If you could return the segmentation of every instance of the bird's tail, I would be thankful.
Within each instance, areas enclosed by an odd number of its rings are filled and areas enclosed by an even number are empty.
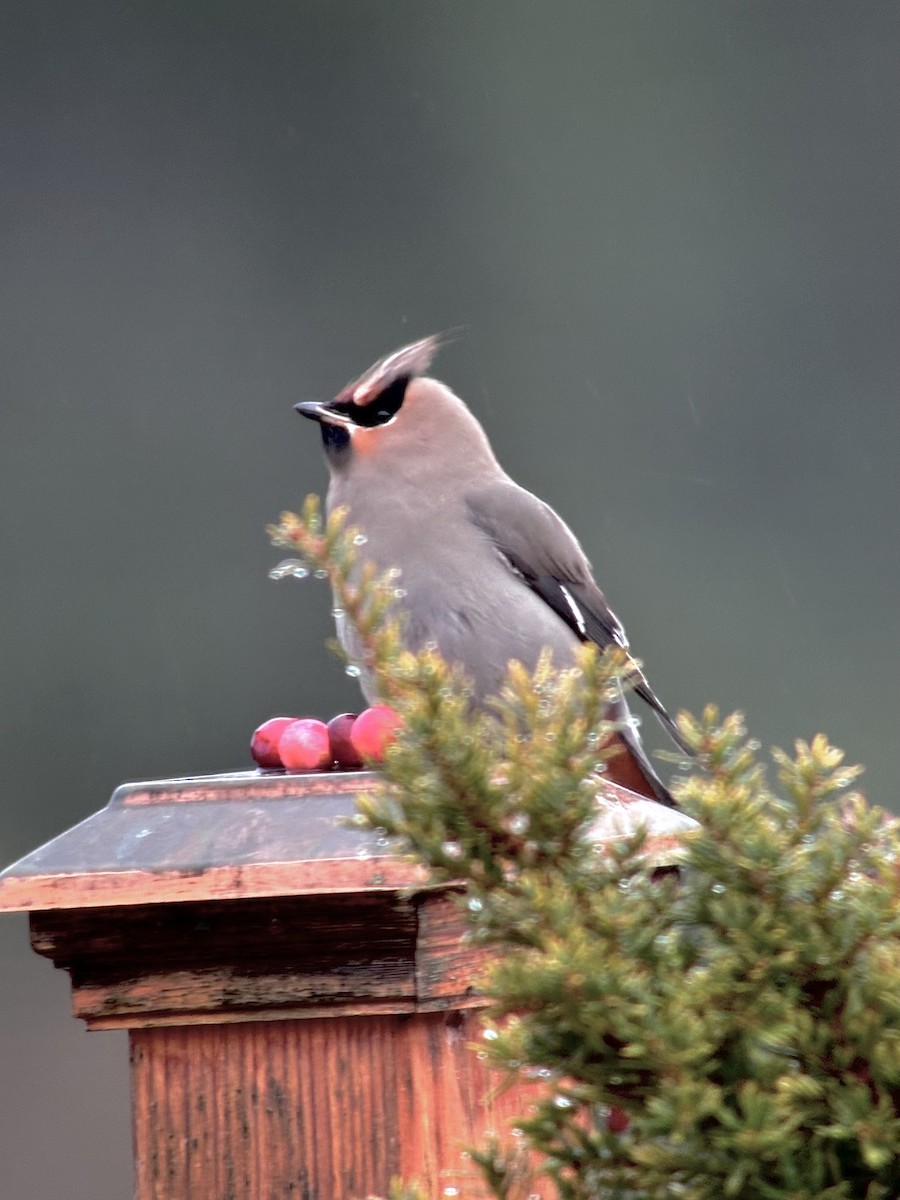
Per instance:
[[[635,693],[652,709],[662,726],[677,746],[690,757],[695,757],[696,752],[687,742],[675,722],[662,703],[651,689],[641,671],[638,675],[639,680],[634,689]]]
[[[631,791],[670,807],[678,808],[671,793],[657,773],[651,762],[638,734],[623,692],[619,690],[618,700],[614,701],[609,714],[616,722],[617,730],[609,739],[609,744],[618,746],[619,752],[610,757],[605,764],[606,777]]]

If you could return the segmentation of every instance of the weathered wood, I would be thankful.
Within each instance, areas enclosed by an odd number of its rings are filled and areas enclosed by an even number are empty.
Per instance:
[[[427,874],[410,860],[398,857],[387,840],[351,824],[358,795],[375,787],[376,777],[370,772],[335,772],[300,775],[242,772],[236,774],[121,785],[105,808],[0,873],[0,912],[118,906],[287,895],[390,891],[427,883]]]
[[[322,860],[299,868],[293,863],[252,864],[239,867],[209,867],[195,873],[119,871],[97,872],[85,878],[74,872],[31,879],[7,879],[0,893],[0,912],[60,910],[73,910],[145,903],[156,898],[174,902],[235,897],[259,897],[306,893],[333,892],[357,893],[363,888],[388,892],[427,883],[427,872],[404,860],[392,861],[386,856],[359,863],[349,860]]]
[[[416,908],[391,893],[230,900],[32,914],[33,947],[72,973],[74,1011],[94,1029],[148,1024],[299,1016],[311,1007],[319,1011],[326,1005],[337,1011],[384,1011],[387,1000],[395,1000],[404,1012],[415,1008]]]
[[[131,1034],[137,1200],[271,1200],[294,1197],[310,1200],[350,1200],[372,1194],[386,1195],[392,1177],[417,1178],[433,1198],[458,1194],[473,1200],[488,1195],[465,1149],[493,1131],[508,1144],[516,1144],[509,1122],[526,1114],[536,1092],[531,1084],[498,1091],[498,1079],[468,1045],[480,1033],[473,1017],[429,1013],[411,1019],[394,1016],[140,1030]]]
[[[136,1200],[349,1200],[387,1191],[393,1176],[419,1179],[430,1197],[483,1197],[479,1174],[463,1151],[491,1130],[514,1142],[508,1121],[526,1114],[537,1086],[518,1081],[505,1091],[471,1044],[478,1039],[479,980],[487,952],[467,941],[458,887],[431,888],[423,869],[396,855],[384,838],[350,824],[357,794],[374,786],[366,772],[298,775],[242,774],[124,785],[103,810],[0,874],[0,911],[29,910],[34,948],[71,973],[74,1010],[93,1029],[128,1028],[131,1041]],[[602,843],[649,824],[648,864],[671,864],[686,819],[606,782],[593,836]]]
[[[477,980],[490,958],[483,947],[473,946],[466,936],[466,925],[458,894],[452,888],[436,893],[420,894],[417,898],[418,929],[416,963],[416,988],[422,1010],[432,1007],[465,1007],[468,1001],[477,1002]]]
[[[94,1029],[185,1023],[357,1014],[404,1013],[478,1006],[477,978],[485,953],[464,941],[464,920],[457,896],[433,889],[405,899],[392,892],[289,897],[33,913],[31,918],[33,948],[72,973],[73,1011]]]
[[[358,794],[372,790],[378,780],[370,772],[335,772],[312,774],[242,773],[121,785],[105,808],[0,873],[0,912],[63,910],[270,896],[394,891],[428,885],[427,872],[409,859],[398,857],[386,839],[351,824]],[[677,837],[692,824],[687,818],[606,781],[599,781],[602,797],[593,834],[598,842],[622,837],[643,822],[651,834],[647,852],[667,862],[677,851]]]

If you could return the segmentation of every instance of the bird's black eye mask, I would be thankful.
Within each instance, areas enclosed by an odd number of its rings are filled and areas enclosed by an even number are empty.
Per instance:
[[[386,424],[394,418],[401,408],[411,376],[403,375],[397,377],[365,403],[359,403],[352,399],[353,392],[349,389],[341,395],[349,397],[343,400],[340,396],[325,406],[309,406],[318,409],[318,413],[306,411],[306,415],[314,415],[319,419],[324,448],[329,459],[334,465],[341,463],[349,452],[351,440],[351,426],[359,428],[374,428]],[[323,412],[323,408],[347,419],[347,423],[336,423],[328,421]],[[304,411],[305,407],[301,405],[299,410]]]
[[[406,390],[410,380],[410,376],[399,376],[369,400],[361,404],[351,400],[343,401],[337,400],[328,406],[333,410],[348,416],[354,425],[364,428],[372,428],[385,424],[396,416],[402,406]]]
[[[382,372],[381,378],[389,380],[379,388],[379,376],[374,371],[355,384],[349,385],[331,402],[304,401],[293,406],[300,414],[319,423],[325,451],[332,465],[337,465],[345,459],[351,444],[351,436],[354,429],[373,429],[388,424],[396,416],[403,404],[407,388],[414,374],[410,371],[402,372],[391,377]],[[366,378],[371,378],[371,383],[367,386]]]

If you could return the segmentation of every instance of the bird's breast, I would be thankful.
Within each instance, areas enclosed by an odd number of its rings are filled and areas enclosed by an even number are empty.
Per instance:
[[[397,612],[402,615],[405,641],[414,651],[433,643],[448,662],[460,665],[469,677],[479,698],[499,691],[513,658],[533,670],[543,649],[549,648],[558,666],[569,666],[577,639],[569,628],[506,562],[483,531],[472,525],[461,505],[456,511],[449,500],[442,505],[429,504],[414,512],[390,504],[367,520],[351,510],[351,520],[367,538],[360,551],[361,561],[372,561],[381,573],[394,569],[399,573],[392,581]],[[345,646],[352,646],[353,638],[345,629],[338,632]]]

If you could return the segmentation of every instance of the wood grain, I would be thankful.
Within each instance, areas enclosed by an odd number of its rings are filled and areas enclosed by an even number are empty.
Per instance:
[[[455,1194],[478,1200],[488,1195],[464,1149],[494,1131],[512,1145],[511,1120],[526,1114],[537,1092],[532,1084],[497,1092],[498,1079],[468,1045],[479,1033],[475,1017],[431,1014],[408,1018],[393,1016],[140,1030],[130,1035],[135,1109],[135,1171],[137,1200],[271,1200],[296,1196],[309,1200],[348,1200],[373,1194],[386,1195],[393,1177],[417,1178],[434,1199]]]
[[[468,941],[458,885],[432,887],[423,868],[393,854],[384,839],[351,823],[356,794],[376,783],[367,773],[294,777],[248,773],[128,785],[118,790],[106,808],[0,874],[0,910],[29,909],[34,948],[71,973],[74,1010],[92,1029],[128,1028],[131,1042],[136,1200],[350,1200],[387,1192],[393,1178],[419,1179],[429,1197],[480,1200],[487,1195],[465,1150],[493,1131],[514,1147],[510,1121],[527,1115],[539,1085],[518,1080],[504,1090],[479,1051],[479,984],[488,952]],[[674,863],[684,817],[608,783],[590,836],[599,843],[618,839],[646,821],[651,832],[648,866]],[[539,1184],[522,1194],[544,1200]]]
[[[32,913],[31,922],[33,948],[71,973],[74,1012],[94,1029],[303,1017],[416,1012],[481,1006],[477,985],[485,953],[464,940],[465,920],[457,889],[431,890],[404,899],[394,892],[289,896]]]
[[[128,784],[118,788],[105,808],[0,872],[0,912],[64,910],[254,897],[386,890],[428,886],[428,872],[408,858],[400,857],[376,832],[353,825],[357,797],[378,785],[377,777],[368,772],[295,774],[244,772],[235,774]],[[617,839],[644,823],[650,832],[647,855],[669,862],[689,819],[606,781],[600,784],[603,797],[591,835],[599,842]]]

